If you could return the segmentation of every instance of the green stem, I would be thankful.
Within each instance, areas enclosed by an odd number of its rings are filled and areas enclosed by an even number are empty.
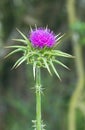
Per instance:
[[[41,78],[40,80],[41,77],[40,72],[40,68],[38,67],[36,67],[36,130],[41,130]]]

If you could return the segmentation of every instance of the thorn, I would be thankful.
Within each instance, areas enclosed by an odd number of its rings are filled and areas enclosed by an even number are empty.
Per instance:
[[[48,28],[48,25],[46,25],[46,32]]]
[[[60,32],[59,34],[54,37],[56,38],[60,35],[62,34]]]
[[[18,28],[15,29],[19,32],[20,32]]]
[[[37,25],[35,23],[35,27],[37,31]]]
[[[31,25],[30,26],[30,31],[32,32],[33,31]]]

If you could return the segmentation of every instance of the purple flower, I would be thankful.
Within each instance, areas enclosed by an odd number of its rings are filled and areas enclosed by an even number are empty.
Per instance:
[[[42,48],[46,47],[50,48],[53,47],[53,46],[56,42],[56,38],[55,34],[51,31],[49,30],[51,29],[43,28],[38,28],[36,29],[31,31],[29,36],[29,40],[30,40],[33,46],[33,47],[37,47]]]

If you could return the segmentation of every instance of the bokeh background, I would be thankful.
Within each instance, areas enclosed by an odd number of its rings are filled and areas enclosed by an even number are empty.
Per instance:
[[[23,63],[19,68],[11,70],[12,67],[15,61],[22,55],[18,53],[6,59],[3,58],[12,50],[5,49],[4,47],[9,45],[13,45],[18,44],[11,40],[14,38],[22,38],[16,30],[16,28],[20,29],[27,37],[30,30],[30,24],[34,29],[35,23],[39,27],[45,27],[47,26],[57,34],[61,32],[62,34],[67,33],[61,44],[56,48],[62,51],[66,52],[75,56],[75,58],[71,59],[61,58],[60,60],[70,68],[70,71],[66,70],[60,66],[56,65],[56,67],[61,77],[62,81],[61,83],[54,73],[52,78],[45,69],[42,69],[42,84],[44,88],[44,95],[42,95],[42,118],[46,126],[46,130],[85,130],[85,0],[0,0],[0,130],[33,130],[31,120],[35,120],[35,90],[31,88],[33,88],[35,84],[33,77],[32,70],[32,66]]]

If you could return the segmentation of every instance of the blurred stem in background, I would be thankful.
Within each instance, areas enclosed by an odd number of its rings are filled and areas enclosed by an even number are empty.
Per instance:
[[[2,46],[2,40],[3,36],[1,35],[3,35],[2,28],[2,22],[0,20],[0,49]]]
[[[76,108],[78,104],[78,101],[84,86],[84,69],[83,64],[82,51],[82,47],[79,42],[79,36],[78,32],[72,31],[72,39],[73,47],[75,58],[75,62],[77,73],[78,78],[76,83],[76,87],[70,100],[69,109],[68,118],[69,118],[68,122],[69,120],[68,125],[68,130],[76,130]],[[75,0],[67,0],[67,8],[69,23],[70,27],[77,22],[77,18],[75,8]]]
[[[1,55],[3,43],[3,27],[1,19],[0,21],[0,55]]]
[[[0,20],[0,60],[3,55],[3,48],[2,50],[4,42],[3,39],[3,34],[4,36],[3,31],[3,27],[1,17]],[[0,74],[1,76],[3,66],[2,61],[0,64]]]

